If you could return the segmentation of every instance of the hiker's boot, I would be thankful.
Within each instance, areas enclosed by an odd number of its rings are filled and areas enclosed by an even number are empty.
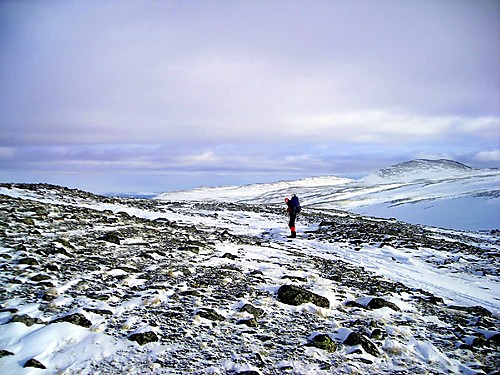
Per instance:
[[[291,229],[291,234],[287,237],[290,238],[296,238],[296,234],[295,227],[291,227],[293,228],[289,228]]]

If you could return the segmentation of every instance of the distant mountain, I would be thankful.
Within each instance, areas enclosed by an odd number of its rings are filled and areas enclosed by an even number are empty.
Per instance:
[[[422,159],[417,159],[396,164],[387,168],[382,169],[362,179],[366,181],[376,182],[389,180],[398,181],[413,181],[417,179],[425,179],[448,178],[454,176],[461,176],[469,174],[475,170],[467,165],[451,160],[443,159],[436,160]]]
[[[266,204],[282,204],[284,198],[295,192],[301,199],[302,206],[308,209],[338,209],[360,214],[384,218],[396,218],[410,223],[462,230],[488,230],[500,228],[500,170],[477,170],[453,160],[434,160],[419,159],[396,164],[380,170],[360,180],[344,179],[332,176],[254,185],[211,188],[202,188],[189,191],[160,194],[157,199],[172,200],[213,201]]]

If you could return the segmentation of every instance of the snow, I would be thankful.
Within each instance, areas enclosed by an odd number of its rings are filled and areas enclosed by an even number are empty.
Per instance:
[[[262,245],[246,245],[223,242],[215,244],[215,256],[205,257],[200,265],[217,267],[226,264],[236,264],[248,271],[260,271],[263,275],[261,290],[276,294],[285,277],[303,277],[310,288],[330,301],[330,310],[310,304],[289,306],[271,299],[262,299],[262,308],[268,311],[276,305],[286,314],[314,314],[329,322],[331,337],[341,342],[352,332],[350,328],[338,327],[333,310],[342,307],[344,300],[340,299],[331,285],[312,264],[302,264],[298,253],[330,260],[344,261],[409,287],[425,290],[443,298],[447,304],[465,306],[484,306],[496,316],[500,317],[500,280],[483,273],[470,273],[465,264],[485,262],[481,259],[424,247],[414,248],[385,246],[364,243],[355,251],[344,243],[331,242],[300,236],[292,243],[281,241],[287,233],[286,217],[271,212],[231,210],[215,213],[210,210],[196,210],[186,202],[175,210],[155,210],[141,209],[124,204],[70,199],[18,189],[0,188],[0,194],[50,203],[88,207],[100,211],[123,212],[150,220],[159,218],[213,230],[226,230],[232,234],[262,237]],[[377,216],[407,217],[413,212],[412,221],[424,221],[425,213],[436,219],[436,227],[446,219],[448,228],[455,227],[454,223],[472,227],[482,226],[485,222],[465,224],[459,212],[451,212],[459,199],[464,210],[479,209],[488,221],[498,223],[498,198],[489,200],[460,195],[464,186],[471,187],[470,191],[497,187],[500,173],[479,174],[482,180],[460,179],[460,188],[448,179],[434,184],[396,183],[361,187],[368,182],[329,178],[308,179],[295,183],[285,182],[273,184],[274,192],[268,193],[269,185],[207,189],[165,194],[157,198],[199,201],[210,200],[244,201],[256,198],[267,200],[293,188],[297,191],[314,190],[303,202],[319,211],[348,206],[351,211]],[[0,358],[0,374],[53,374],[92,373],[101,359],[111,360],[143,355],[150,372],[159,371],[157,363],[147,364],[155,353],[167,352],[176,348],[153,343],[141,347],[136,343],[107,334],[104,320],[93,315],[93,327],[85,328],[68,323],[36,324],[29,327],[21,323],[7,323],[10,314],[3,311],[0,315],[0,347],[16,354]],[[478,374],[469,363],[448,356],[431,342],[419,339],[419,334],[409,327],[389,325],[389,333],[402,337],[400,341],[390,337],[384,340],[382,349],[389,354],[396,354],[400,360],[383,364],[386,371],[405,372],[405,361],[424,363],[441,372],[453,374]],[[150,292],[154,295],[139,294],[126,300],[112,299],[94,306],[118,314],[128,314],[139,306],[156,306],[168,303],[173,294],[170,284]],[[396,315],[400,321],[413,321],[417,312],[403,295],[394,295],[389,299],[402,310],[397,313],[387,307],[370,313],[376,319],[390,321],[390,317]],[[237,352],[233,358],[226,358],[202,370],[204,374],[223,374],[260,369],[248,364],[241,364]],[[118,277],[116,288],[135,288],[146,281],[120,268],[105,269],[95,271],[95,277]],[[301,359],[276,363],[277,367],[295,374],[326,374],[331,373]],[[19,309],[18,313],[37,317],[39,305],[18,299],[2,300],[2,306]],[[76,277],[53,288],[59,297],[51,303],[58,306],[71,306],[74,299],[63,296],[65,290],[79,282],[80,278]],[[132,314],[122,326],[123,330],[135,327],[135,332],[155,330],[154,326],[141,324]],[[362,365],[344,362],[336,369],[341,373],[363,373]],[[36,358],[49,369],[42,370],[21,367],[29,358]],[[236,313],[237,307],[249,302],[243,299],[230,310],[218,311],[221,315],[249,317],[243,313]],[[319,225],[298,219],[299,233],[316,230]],[[435,228],[435,238],[449,241],[454,231]],[[325,352],[315,348],[307,348],[306,356],[328,360]],[[124,240],[122,246],[142,245],[148,241],[138,236]],[[438,316],[417,317],[440,327],[448,326]],[[491,238],[486,234],[462,232],[477,243]],[[412,200],[411,205],[386,206],[389,197],[394,200]],[[212,326],[212,322],[198,317],[191,324]],[[374,295],[353,299],[365,307]],[[498,253],[500,245],[489,242],[484,249]],[[124,372],[136,373],[133,366],[118,362]],[[200,339],[200,350],[209,352],[211,343]],[[382,365],[382,360],[363,353],[363,358]],[[439,189],[446,189],[447,198],[440,200]],[[499,332],[484,330],[484,337],[488,338]],[[227,253],[237,256],[236,260],[221,257]],[[182,274],[173,268],[170,276],[178,277]],[[0,254],[7,253],[12,249],[0,247]],[[159,261],[163,256],[153,253],[152,259]],[[229,277],[223,280],[227,285],[234,281]],[[339,188],[337,193],[320,191]],[[324,203],[326,197],[337,204]],[[423,194],[427,199],[419,202]]]

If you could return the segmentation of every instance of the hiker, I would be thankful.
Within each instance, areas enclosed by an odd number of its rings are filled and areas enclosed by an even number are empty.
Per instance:
[[[288,225],[291,231],[290,237],[289,235],[288,238],[296,238],[296,233],[295,222],[297,214],[301,211],[298,197],[294,194],[293,194],[291,199],[285,198],[285,202],[287,205],[287,211],[289,214],[290,219]]]

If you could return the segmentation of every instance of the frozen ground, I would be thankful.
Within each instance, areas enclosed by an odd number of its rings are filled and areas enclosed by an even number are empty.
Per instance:
[[[392,220],[369,218],[330,209],[306,209],[298,221],[299,239],[287,240],[286,218],[282,205],[256,205],[229,203],[106,198],[74,190],[44,185],[4,185],[0,189],[0,298],[0,374],[119,374],[124,373],[273,374],[493,374],[499,367],[500,314],[499,255],[498,233],[456,231],[411,225]],[[296,305],[280,295],[283,285],[291,285],[313,293],[315,298]],[[45,371],[26,366],[44,366]]]

